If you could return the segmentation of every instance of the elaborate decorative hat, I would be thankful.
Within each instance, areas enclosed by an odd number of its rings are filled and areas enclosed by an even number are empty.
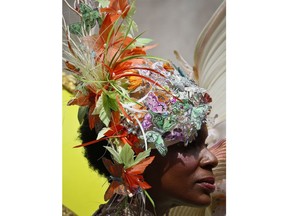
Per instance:
[[[178,67],[167,60],[153,56],[147,55],[146,51],[154,47],[146,45],[152,41],[141,37],[142,34],[135,36],[137,27],[132,18],[135,11],[134,1],[130,5],[128,0],[98,0],[98,5],[83,3],[77,4],[73,9],[81,18],[80,22],[68,25],[64,24],[67,40],[64,61],[67,69],[76,79],[75,97],[69,101],[67,105],[80,105],[78,119],[82,123],[84,115],[88,113],[90,130],[95,129],[98,135],[96,140],[76,146],[80,147],[95,144],[102,140],[107,140],[109,144],[105,147],[111,154],[113,161],[103,158],[104,165],[111,174],[111,183],[105,195],[105,200],[109,199],[116,193],[132,197],[139,194],[143,194],[150,186],[144,180],[142,174],[147,166],[153,161],[154,157],[149,157],[151,148],[157,149],[162,156],[166,155],[169,145],[183,142],[186,147],[197,137],[197,132],[205,122],[211,109],[211,98],[205,89],[201,88]]]

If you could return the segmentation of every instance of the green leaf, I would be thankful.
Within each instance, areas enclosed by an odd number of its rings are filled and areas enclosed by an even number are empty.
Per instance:
[[[101,113],[100,112],[103,107],[103,92],[98,99],[94,110],[93,109],[92,115],[96,115]]]
[[[111,112],[110,109],[105,108],[107,109],[104,108],[106,107],[102,107],[102,109],[100,111],[99,117],[101,120],[105,125],[107,128],[109,125],[111,116]]]
[[[145,135],[146,135],[147,141],[147,142],[152,143],[154,144],[159,153],[163,156],[165,156],[167,154],[168,150],[167,146],[166,146],[162,137],[160,133],[153,131],[147,131]]]
[[[100,139],[105,136],[104,134],[111,129],[107,127],[105,127],[100,130],[102,131],[99,131],[97,138],[97,140]]]
[[[110,2],[109,0],[95,0],[99,2],[99,7],[100,7],[104,8],[109,6]]]
[[[155,113],[151,111],[149,113],[151,114],[152,118],[153,125],[154,123],[158,128],[163,129],[164,122],[165,118],[166,118],[168,117],[159,113]]]
[[[128,22],[129,24],[131,19],[132,21],[132,27],[131,31],[133,35],[134,31],[137,32],[138,32],[138,27],[136,23],[133,19],[133,17],[136,11],[136,6],[135,2],[137,1],[132,1],[134,2],[131,2],[130,8],[127,15],[126,19]]]
[[[97,11],[93,11],[85,14],[83,14],[82,18],[85,25],[86,30],[88,31],[96,25],[96,22],[99,16],[99,13]]]
[[[128,16],[133,17],[134,13],[135,15],[136,9],[136,1],[132,1],[130,7],[129,11],[128,12]]]
[[[203,106],[200,105],[199,107],[193,107],[191,115],[191,120],[192,118],[195,125],[196,125],[196,129],[199,130],[201,129],[202,122],[202,118],[200,117],[205,116],[205,112],[207,109],[207,107],[205,105]]]
[[[131,36],[129,37],[134,37],[132,36],[136,33],[134,32],[138,32],[138,27],[136,23],[131,16],[127,15],[129,16],[126,16],[125,20],[127,21],[123,23],[121,27],[121,30],[119,30],[123,33],[125,33],[128,29],[128,33],[127,35]]]
[[[132,103],[135,103],[141,106],[141,104],[136,101],[135,101],[131,98],[130,98],[127,90],[122,87],[118,85],[113,84],[113,82],[110,82],[111,85],[123,98],[128,99],[126,100]]]
[[[108,103],[110,108],[115,111],[118,111],[118,105],[116,99],[112,99],[108,97]]]
[[[94,10],[88,5],[83,3],[82,3],[80,5],[80,10],[81,14],[89,13],[90,12]]]
[[[135,160],[131,165],[132,166],[136,165],[137,164],[150,155],[151,149],[149,148],[148,150],[141,152],[138,154]]]
[[[153,41],[152,39],[146,38],[138,38],[136,42],[136,46],[144,46]]]
[[[70,33],[71,33],[78,36],[82,36],[81,25],[81,23],[74,23],[69,25],[69,29]]]
[[[173,114],[172,116],[168,116],[168,117],[164,119],[163,128],[163,129],[165,132],[169,131],[177,124],[176,119],[176,118]]]
[[[97,10],[93,10],[93,8],[86,4],[82,3],[80,5],[80,11],[82,14],[82,20],[86,30],[88,31],[96,25],[96,22],[100,15],[98,11]]]
[[[112,99],[116,99],[116,92],[114,91],[105,91],[105,93],[108,97]]]
[[[113,148],[108,146],[104,146],[104,148],[106,148],[111,154],[113,158],[117,163],[122,164],[123,163],[118,152]]]
[[[78,110],[78,117],[77,115],[79,123],[81,125],[83,121],[85,115],[88,111],[88,106],[80,106]]]
[[[163,156],[165,156],[167,154],[168,150],[167,146],[165,145],[163,140],[162,137],[160,141],[160,139],[156,141],[158,142],[155,143],[155,146],[159,153]]]
[[[132,166],[130,165],[133,164],[134,160],[134,152],[131,147],[130,145],[126,144],[125,144],[120,153],[120,158],[124,165],[125,170],[126,169]]]
[[[99,117],[104,124],[105,124],[107,128],[108,127],[110,122],[111,116],[111,111],[109,105],[109,101],[108,103],[107,96],[105,94],[101,94],[103,95],[103,105],[100,111],[99,116]]]
[[[108,91],[104,90],[105,94],[103,95],[103,99],[104,97],[107,104],[107,106],[110,110],[111,109],[115,111],[118,111],[119,110],[118,108],[118,104],[116,100],[116,95],[117,95],[115,91]]]

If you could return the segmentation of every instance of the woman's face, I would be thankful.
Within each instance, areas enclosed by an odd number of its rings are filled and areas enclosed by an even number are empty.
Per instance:
[[[210,194],[216,189],[214,185],[215,179],[212,170],[218,163],[217,158],[206,148],[205,141],[208,132],[206,127],[204,124],[198,132],[198,136],[194,142],[185,147],[183,143],[176,144],[169,147],[167,155],[163,157],[154,149],[151,154],[156,156],[153,162],[145,171],[145,180],[153,187],[148,192],[156,203],[158,201],[162,202],[173,203],[173,205],[207,206],[210,204],[211,200]]]

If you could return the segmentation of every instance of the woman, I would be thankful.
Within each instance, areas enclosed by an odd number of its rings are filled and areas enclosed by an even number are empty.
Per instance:
[[[67,33],[67,58],[65,62],[67,69],[74,74],[78,81],[76,96],[67,105],[80,105],[78,118],[81,123],[81,137],[83,144],[75,147],[85,147],[85,155],[90,163],[91,167],[107,177],[110,183],[105,195],[105,200],[109,202],[102,206],[94,215],[163,215],[169,212],[170,208],[181,205],[198,206],[202,207],[210,204],[211,200],[210,195],[215,189],[212,170],[217,164],[217,158],[206,148],[205,141],[207,135],[206,120],[211,110],[209,94],[169,61],[147,55],[146,51],[150,48],[138,35],[134,37],[132,28],[135,24],[131,17],[135,11],[128,1],[121,1],[111,0],[109,5],[99,4],[98,8],[85,3],[77,5],[75,12],[80,14],[81,22],[66,27]],[[71,33],[76,35],[81,39],[77,42],[71,39]],[[92,33],[96,23],[99,27],[99,32]]]

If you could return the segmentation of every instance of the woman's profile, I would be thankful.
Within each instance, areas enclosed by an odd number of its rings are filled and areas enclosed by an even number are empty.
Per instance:
[[[75,97],[69,101],[68,105],[79,105],[78,119],[81,125],[79,131],[82,144],[74,147],[85,147],[84,155],[87,159],[91,168],[107,178],[109,185],[103,198],[108,202],[104,204],[92,215],[169,215],[172,208],[181,206],[192,207],[208,207],[212,201],[212,194],[216,188],[216,180],[213,170],[218,165],[218,160],[212,151],[207,148],[208,129],[210,125],[212,108],[211,104],[213,99],[207,90],[199,86],[197,80],[170,61],[157,57],[148,55],[148,50],[154,48],[148,41],[135,34],[133,15],[135,10],[133,2],[126,0],[111,0],[109,1],[99,1],[98,5],[86,3],[79,3],[74,11],[81,16],[81,22],[65,26],[67,40],[65,58],[66,70],[73,74],[77,81]]]

